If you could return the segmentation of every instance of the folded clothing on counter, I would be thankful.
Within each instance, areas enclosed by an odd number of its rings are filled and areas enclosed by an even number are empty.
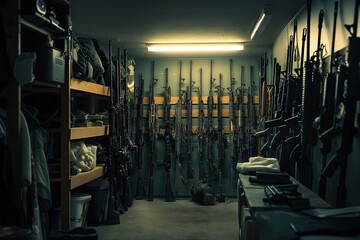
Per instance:
[[[267,158],[259,156],[254,156],[256,157],[250,157],[248,162],[237,163],[237,170],[241,173],[252,172],[257,171],[280,172],[280,168],[279,164],[278,159],[274,158]]]

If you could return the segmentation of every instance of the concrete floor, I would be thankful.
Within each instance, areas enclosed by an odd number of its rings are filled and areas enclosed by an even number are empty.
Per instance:
[[[216,205],[208,206],[199,205],[187,199],[181,200],[176,199],[176,202],[166,202],[162,199],[154,199],[153,203],[145,200],[134,200],[134,204],[126,213],[121,215],[119,225],[103,225],[96,227],[100,240],[195,240],[220,240],[218,239],[234,240],[238,239],[237,204],[235,199],[229,199],[224,203],[216,203]]]

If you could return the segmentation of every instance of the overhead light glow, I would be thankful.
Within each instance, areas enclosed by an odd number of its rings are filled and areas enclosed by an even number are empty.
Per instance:
[[[252,40],[255,34],[259,28],[261,24],[265,18],[265,13],[261,13],[263,14],[261,15],[259,20],[257,22],[251,34],[250,40],[251,38]]]
[[[239,51],[244,49],[244,46],[240,44],[228,44],[220,43],[218,44],[152,44],[154,45],[150,44],[146,47],[148,47],[148,51],[152,51],[173,52],[178,52],[182,51],[186,52],[197,51]]]
[[[255,36],[255,35],[259,35],[265,28],[269,21],[271,17],[271,6],[267,5],[262,11],[251,33],[250,37],[251,41]]]

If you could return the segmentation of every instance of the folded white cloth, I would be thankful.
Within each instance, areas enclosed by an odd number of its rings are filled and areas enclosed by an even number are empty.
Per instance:
[[[241,173],[243,173],[251,171],[259,171],[276,172],[280,172],[280,168],[279,164],[278,159],[274,158],[267,158],[259,156],[254,156],[256,157],[250,157],[248,162],[237,163],[237,170]]]
[[[79,168],[79,172],[82,172],[89,171],[95,168],[96,164],[96,151],[97,147],[95,146],[90,145],[86,146],[84,142],[80,141],[81,142],[75,142],[71,143],[71,147],[70,156],[71,161],[75,163],[78,167]]]

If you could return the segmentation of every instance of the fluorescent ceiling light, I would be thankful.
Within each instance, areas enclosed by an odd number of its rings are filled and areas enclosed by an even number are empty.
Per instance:
[[[150,44],[146,47],[148,47],[148,51],[163,51],[163,52],[167,51],[171,52],[171,51],[175,52],[186,51],[190,52],[191,51],[239,51],[244,49],[244,46],[241,44],[227,43],[205,44],[190,43],[188,44]]]
[[[269,21],[271,17],[271,15],[270,6],[266,6],[262,11],[251,33],[250,37],[251,41],[255,36],[257,33],[257,35],[261,33],[265,28]]]
[[[263,13],[262,13],[258,21],[257,21],[255,26],[251,34],[250,40],[251,38],[252,40],[255,34],[258,30],[261,24],[265,18],[266,15]]]

